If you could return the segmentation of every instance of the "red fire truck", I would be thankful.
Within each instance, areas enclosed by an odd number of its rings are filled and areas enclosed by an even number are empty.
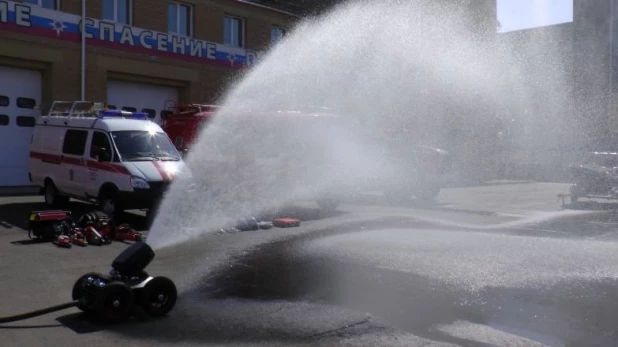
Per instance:
[[[220,107],[215,105],[188,104],[172,107],[165,115],[163,121],[163,129],[168,135],[173,142],[178,151],[185,157],[189,149],[190,145],[196,141],[199,134],[203,127],[207,125]]]

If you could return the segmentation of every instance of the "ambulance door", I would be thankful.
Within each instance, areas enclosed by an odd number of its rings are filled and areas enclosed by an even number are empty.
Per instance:
[[[85,164],[84,159],[84,155],[88,137],[88,131],[80,129],[68,129],[65,134],[62,151],[61,160],[61,166],[59,176],[67,179],[60,182],[59,190],[77,196],[84,196],[82,187],[84,182]]]
[[[89,155],[87,163],[87,182],[85,185],[86,193],[91,196],[97,196],[101,185],[112,180],[111,173],[113,169],[112,160],[112,150],[111,143],[107,134],[101,131],[94,131],[89,148]]]

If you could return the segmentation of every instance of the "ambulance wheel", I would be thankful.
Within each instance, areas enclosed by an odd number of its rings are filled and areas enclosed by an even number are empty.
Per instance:
[[[115,221],[118,218],[121,211],[118,206],[118,202],[113,192],[104,192],[99,199],[99,205],[100,203],[99,209],[104,213],[111,219]]]
[[[154,317],[158,317],[166,315],[175,305],[177,298],[177,289],[174,283],[166,277],[158,276],[148,281],[139,294],[139,304],[147,315]]]
[[[104,321],[112,323],[119,322],[128,319],[129,316],[134,304],[134,295],[132,290],[125,282],[116,281],[108,284],[101,288],[100,292],[97,293],[95,299],[95,311],[98,317]]]
[[[149,229],[154,220],[155,214],[155,212],[151,209],[150,209],[146,211],[145,216],[147,226]]]
[[[152,207],[146,211],[146,222],[149,228],[151,226],[155,219],[158,213],[158,210],[160,206],[159,202]]]
[[[69,202],[69,198],[59,194],[58,190],[55,185],[51,180],[47,180],[44,187],[44,197],[46,205],[53,207],[61,207],[65,205]]]

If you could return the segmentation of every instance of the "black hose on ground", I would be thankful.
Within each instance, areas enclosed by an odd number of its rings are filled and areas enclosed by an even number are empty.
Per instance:
[[[53,312],[58,311],[77,306],[80,301],[74,301],[55,306],[53,306],[46,308],[21,314],[10,316],[4,317],[0,317],[0,324],[5,323],[13,322],[27,319],[47,314]]]

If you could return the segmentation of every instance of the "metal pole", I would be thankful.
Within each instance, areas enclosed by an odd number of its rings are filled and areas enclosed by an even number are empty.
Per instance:
[[[608,112],[609,116],[608,122],[607,124],[609,128],[611,134],[615,122],[614,117],[613,103],[614,91],[613,84],[614,64],[613,60],[614,40],[613,29],[614,31],[614,22],[615,18],[614,13],[614,0],[610,0],[609,33],[609,89],[609,108]]]
[[[85,88],[86,66],[86,37],[85,33],[86,29],[85,25],[86,17],[86,0],[82,0],[82,9],[81,32],[81,101],[85,101]]]

